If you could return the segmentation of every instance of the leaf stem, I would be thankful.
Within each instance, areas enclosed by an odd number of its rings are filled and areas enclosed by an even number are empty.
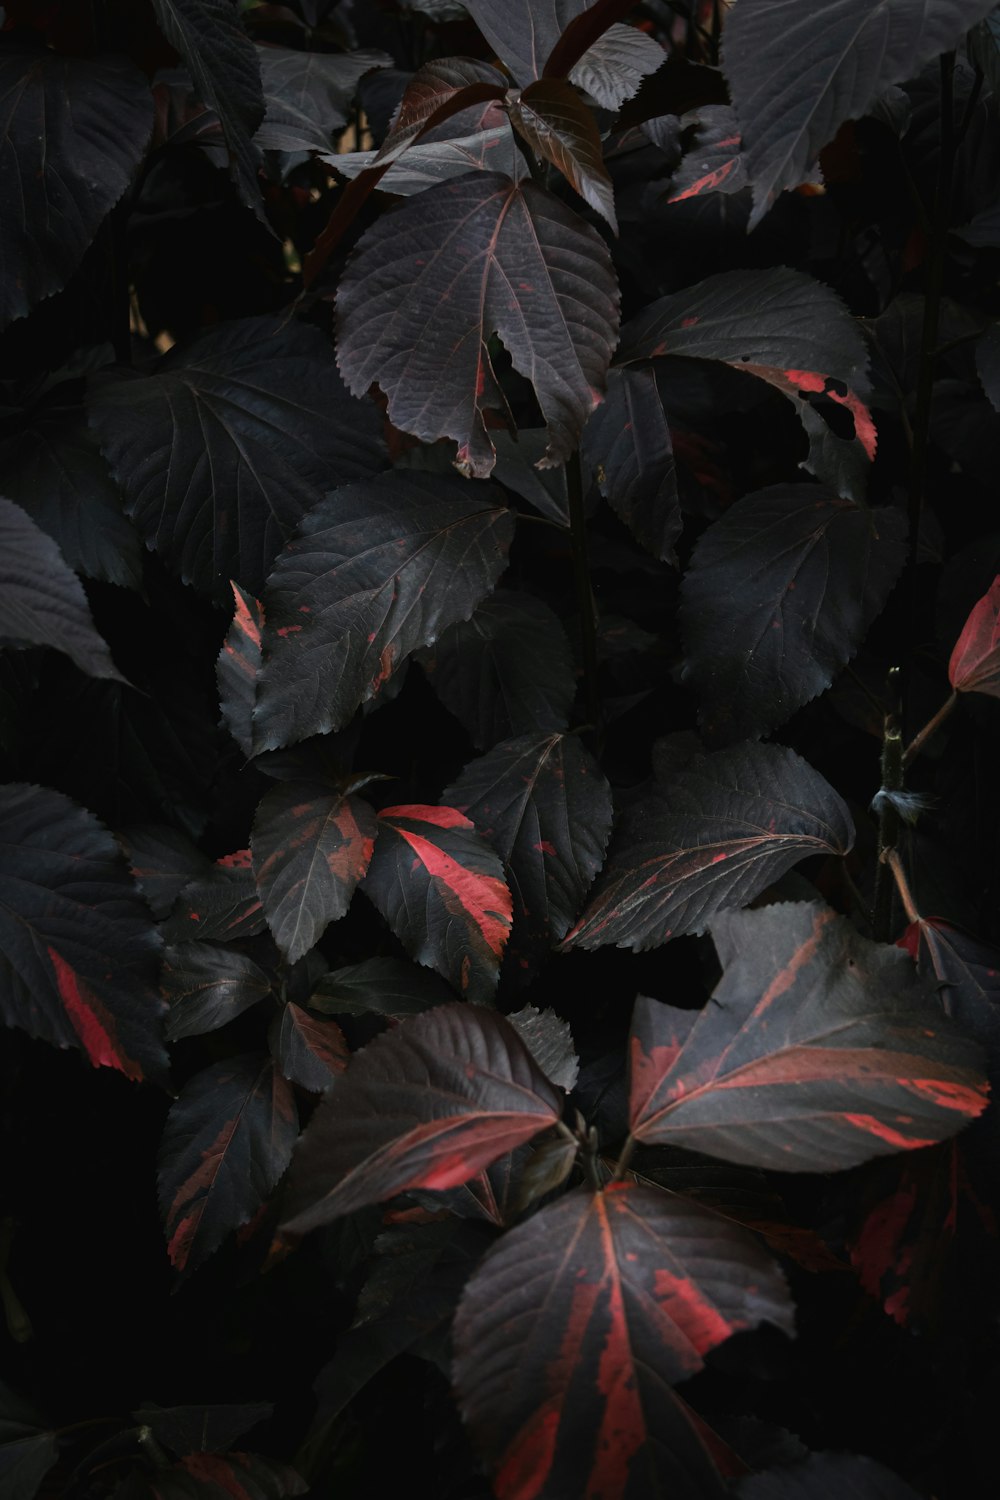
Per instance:
[[[613,1173],[613,1181],[618,1181],[622,1179],[624,1173],[627,1169],[636,1145],[635,1138],[630,1134],[627,1138],[619,1157]]]
[[[891,797],[882,797],[879,804],[878,845],[878,862],[876,867],[872,922],[873,934],[876,941],[887,942],[891,940],[893,883],[887,862],[890,851],[894,850],[898,841],[901,825],[900,814]],[[881,760],[881,791],[890,793],[902,790],[904,785],[902,737],[897,714],[891,713],[886,717]],[[892,669],[891,678],[898,675],[897,669]]]
[[[910,764],[922,750],[927,742],[950,715],[958,700],[958,693],[953,690],[949,697],[932,717],[914,737],[906,748],[903,755],[903,764],[904,768]]]
[[[591,581],[586,517],[584,507],[580,458],[578,450],[567,460],[566,469],[570,524],[570,534],[577,608],[579,613],[584,689],[587,718],[595,727],[596,735],[600,738],[603,726],[603,714],[599,688],[596,617]]]
[[[898,893],[909,923],[918,922],[922,920],[914,902],[911,890],[897,849],[893,848],[886,851],[886,861],[893,875]]]

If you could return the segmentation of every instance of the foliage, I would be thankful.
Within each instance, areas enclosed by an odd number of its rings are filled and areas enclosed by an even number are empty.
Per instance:
[[[55,0],[2,8],[0,548],[0,998],[6,1174],[0,1252],[7,1344],[0,1398],[0,1487],[11,1500],[249,1500],[392,1493],[401,1482],[449,1500],[948,1498],[990,1493],[997,1376],[1000,1022],[997,820],[1000,546],[990,511],[1000,425],[1000,22],[992,0],[465,0]]]

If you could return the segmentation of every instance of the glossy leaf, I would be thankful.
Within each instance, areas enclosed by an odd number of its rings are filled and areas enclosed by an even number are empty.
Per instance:
[[[902,511],[887,507],[867,511],[815,485],[776,485],[738,500],[700,539],[683,583],[681,615],[687,649],[686,672],[701,695],[703,727],[715,742],[764,735],[829,686],[836,672],[856,653],[906,562],[906,519]]]
[[[196,92],[219,116],[229,150],[231,172],[243,201],[263,218],[258,178],[259,152],[252,139],[266,112],[257,52],[245,31],[239,11],[227,0],[152,0],[157,20],[165,37],[181,56],[191,75]]]
[[[147,376],[120,369],[90,378],[89,419],[126,498],[126,508],[146,541],[185,581],[228,600],[231,580],[258,594],[276,554],[325,489],[372,474],[381,464],[380,420],[373,407],[350,400],[339,381],[328,342],[313,327],[264,316],[220,324],[162,357]]]
[[[735,1332],[766,1320],[792,1332],[792,1311],[781,1274],[747,1233],[707,1210],[667,1194],[621,1182],[601,1193],[580,1190],[552,1203],[512,1230],[489,1252],[467,1285],[456,1317],[454,1378],[462,1411],[474,1441],[494,1470],[494,1487],[499,1499],[592,1494],[612,1498],[667,1493],[688,1500],[725,1494],[724,1486],[669,1386],[700,1369],[708,1352]]]
[[[447,140],[421,141],[411,146],[389,168],[378,184],[383,191],[402,197],[409,197],[448,179],[476,170],[498,172],[517,180],[530,173],[528,164],[518,146],[509,119],[503,118],[502,123]],[[363,152],[323,154],[322,160],[337,174],[353,180],[376,163],[379,154],[375,149]]]
[[[322,1098],[297,1150],[289,1187],[291,1219],[285,1227],[299,1234],[339,1216],[415,1188],[447,1189],[467,1181],[485,1166],[558,1120],[565,1096],[541,1072],[517,1032],[498,1013],[452,1003],[398,1025],[355,1055],[344,1077]]]
[[[254,722],[255,748],[268,750],[347,724],[361,704],[370,701],[415,648],[430,643],[446,626],[468,617],[504,571],[514,520],[489,489],[465,484],[452,476],[393,475],[336,490],[306,520],[298,537],[286,547],[269,581],[265,597],[264,658]]]
[[[872,1458],[842,1453],[813,1453],[802,1461],[749,1476],[740,1482],[736,1490],[737,1500],[919,1500],[918,1492]]]
[[[447,985],[435,975],[410,962],[393,958],[374,958],[331,971],[321,977],[309,1001],[310,1007],[325,1014],[340,1015],[364,1015],[372,1013],[399,1020],[448,1002],[453,996]]]
[[[16,504],[0,496],[0,643],[6,646],[48,646],[69,656],[80,670],[92,676],[124,681],[95,625],[82,586],[64,560],[55,542]]]
[[[152,98],[144,75],[125,57],[58,56],[50,50],[33,50],[8,42],[0,66],[0,90],[5,102],[0,138],[0,197],[6,206],[0,231],[0,327],[26,315],[35,303],[61,290],[80,263],[106,215],[121,198],[142,158],[153,124]]]
[[[661,944],[686,932],[700,931],[720,910],[745,904],[810,853],[844,854],[853,846],[854,828],[846,805],[829,784],[793,751],[778,745],[744,744],[694,759],[668,781],[626,810],[591,902],[567,938],[566,945],[592,948],[613,942],[620,946],[641,949]]]
[[[222,721],[248,758],[253,755],[252,732],[252,719],[256,698],[256,683],[262,660],[263,606],[259,600],[232,582],[235,605],[232,621],[216,663],[216,677],[219,694]]]
[[[583,434],[582,451],[595,475],[601,493],[639,541],[655,558],[676,563],[674,544],[683,528],[671,435],[657,387],[655,373],[649,364],[613,369],[609,374],[606,400],[590,417]]]
[[[494,374],[487,346],[491,334],[499,334],[516,370],[531,381],[549,431],[544,465],[560,463],[575,447],[587,416],[600,401],[618,328],[618,291],[608,252],[599,235],[536,183],[478,171],[448,181],[409,200],[364,232],[339,284],[337,302],[338,364],[350,389],[360,396],[375,382],[387,396],[389,417],[397,426],[429,442],[448,436],[458,443],[457,467],[475,477],[489,476],[496,459],[483,416],[487,409],[506,412],[506,401]],[[589,287],[586,302],[578,297],[581,280]]]
[[[506,741],[466,767],[457,781],[443,794],[444,800],[467,815],[504,861],[513,900],[514,923],[512,948],[525,964],[533,961],[566,935],[604,858],[613,816],[611,790],[602,772],[577,735],[537,734]]]
[[[843,123],[865,115],[890,86],[913,78],[938,55],[957,46],[965,32],[993,8],[992,0],[900,0],[827,0],[822,5],[805,0],[740,0],[741,10],[727,19],[722,46],[723,68],[743,131],[747,170],[754,186],[753,229],[781,191],[795,187],[806,176],[821,148],[830,143]]]
[[[686,289],[654,301],[623,329],[618,361],[624,363],[665,355],[719,361],[767,382],[792,400],[810,441],[806,467],[840,494],[863,501],[868,466],[876,451],[876,431],[864,398],[868,389],[866,348],[859,329],[836,293],[801,272],[779,267],[762,270],[725,271]],[[818,398],[834,402],[850,413],[854,423],[854,438],[840,439],[811,402]]]
[[[363,888],[413,959],[441,973],[464,998],[487,1003],[495,991],[501,957],[511,929],[511,899],[500,860],[469,819],[449,806],[403,805],[384,809],[378,816],[379,834]]]
[[[210,941],[215,940],[228,941],[253,936],[264,931],[266,924],[261,901],[253,875],[250,850],[246,849],[216,861],[208,871],[185,885],[164,928],[164,935],[169,942]]]
[[[291,1088],[269,1057],[249,1055],[217,1062],[189,1080],[171,1108],[161,1141],[158,1178],[159,1199],[171,1262],[178,1271],[189,1271],[219,1247],[228,1234],[248,1221],[264,1202],[287,1166],[298,1132],[298,1116]]]
[[[283,1009],[272,1042],[272,1049],[279,1068],[286,1078],[309,1091],[319,1093],[325,1091],[347,1066],[349,1054],[345,1038],[336,1023],[313,1016],[291,1001]]]
[[[711,928],[724,974],[702,1012],[681,1011],[644,998],[637,1001],[631,1047],[631,1127],[636,1138],[649,1144],[673,1144],[746,1165],[789,1171],[839,1171],[881,1155],[930,1145],[954,1134],[984,1109],[987,1093],[978,1046],[952,1030],[929,986],[917,979],[907,957],[897,949],[861,938],[850,923],[819,903],[779,905],[718,917]]]
[[[161,991],[169,1006],[165,1034],[170,1041],[215,1030],[225,1025],[249,1008],[257,1004],[271,992],[271,981],[251,958],[230,945],[205,942],[188,942],[173,945],[165,951],[161,973]]]
[[[343,794],[318,783],[289,782],[280,784],[263,797],[255,815],[252,842],[253,869],[267,924],[288,963],[295,963],[317,943],[330,923],[345,915],[356,885],[368,868],[376,831],[376,816],[367,802],[356,796]]]
[[[379,165],[394,161],[416,144],[431,129],[449,120],[451,125],[450,134],[457,134],[455,116],[475,105],[486,106],[492,100],[497,106],[503,98],[507,87],[506,75],[488,64],[464,57],[449,57],[441,59],[432,59],[416,71],[405,90],[397,112],[374,162]]]
[[[997,577],[987,592],[975,605],[952,652],[948,669],[949,679],[955,691],[984,693],[994,697],[1000,697],[1000,577]]]
[[[160,944],[147,909],[137,893],[124,860],[111,835],[95,817],[59,792],[16,783],[0,788],[0,820],[4,836],[0,851],[0,1021],[56,1045],[81,1049],[91,1065],[115,1068],[131,1079],[163,1081],[167,1061],[161,1039],[163,1006],[154,983]]]
[[[501,741],[537,730],[559,731],[567,726],[576,688],[572,654],[567,636],[551,608],[531,595],[503,588],[482,601],[468,620],[448,628],[418,659],[442,702],[459,719],[478,748],[488,748]]]
[[[291,152],[330,150],[332,132],[347,124],[347,113],[359,80],[367,71],[393,65],[388,53],[375,50],[361,50],[337,54],[270,46],[257,48],[265,110],[264,118],[254,137],[254,144],[258,149]]]
[[[508,111],[515,127],[538,157],[554,165],[588,204],[617,232],[613,186],[603,159],[603,149],[595,118],[573,87],[560,79],[546,79],[528,85],[523,91],[511,90],[508,99]]]

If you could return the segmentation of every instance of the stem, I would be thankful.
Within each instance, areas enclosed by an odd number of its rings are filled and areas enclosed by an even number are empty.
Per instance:
[[[613,1174],[613,1181],[621,1180],[631,1158],[636,1144],[634,1137],[630,1133],[623,1147]]]
[[[933,716],[914,737],[906,748],[903,757],[903,767],[908,766],[922,750],[927,742],[950,715],[958,700],[958,693],[953,690],[950,696]]]
[[[599,688],[596,619],[591,583],[586,518],[584,510],[581,467],[579,453],[575,452],[566,462],[566,471],[570,524],[570,532],[576,599],[580,620],[581,649],[587,717],[600,739],[603,722],[603,715]]]
[[[897,849],[889,849],[886,855],[886,861],[891,871],[906,915],[909,922],[918,922],[922,920],[913,900],[912,893]]]
[[[889,799],[883,799],[879,808],[878,849],[872,922],[875,941],[887,942],[891,940],[893,883],[887,862],[890,851],[894,850],[898,841],[901,825],[900,815]],[[881,788],[889,792],[902,790],[904,782],[902,737],[897,717],[890,714],[886,720],[881,761]]]

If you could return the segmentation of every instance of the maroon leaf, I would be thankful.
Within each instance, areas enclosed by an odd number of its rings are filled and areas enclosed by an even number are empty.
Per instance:
[[[172,1041],[218,1029],[271,993],[271,981],[253,960],[232,946],[205,942],[188,942],[174,945],[165,951],[161,973],[161,991],[170,1006],[166,1024],[166,1038]]]
[[[404,155],[390,165],[380,183],[384,191],[400,197],[409,197],[443,181],[475,170],[500,172],[516,180],[531,173],[528,162],[519,148],[509,119],[501,112],[501,122],[446,140],[428,140],[409,146]],[[372,150],[358,153],[325,153],[322,159],[336,174],[354,180],[372,168],[378,153]]]
[[[501,1016],[481,1008],[451,1004],[399,1024],[355,1055],[344,1077],[322,1099],[296,1153],[290,1183],[291,1221],[285,1227],[299,1234],[336,1217],[415,1188],[445,1189],[466,1182],[488,1164],[558,1121],[565,1096],[543,1075],[515,1030]]]
[[[337,54],[275,46],[257,46],[266,114],[254,137],[254,144],[262,150],[292,152],[329,150],[333,132],[347,123],[349,106],[356,93],[359,80],[367,71],[392,66],[392,59],[387,53],[376,50],[361,50]]]
[[[251,851],[246,849],[221,858],[206,873],[185,885],[163,930],[168,942],[210,941],[215,940],[229,941],[257,935],[267,928],[251,865]]]
[[[378,167],[396,160],[432,127],[442,123],[457,113],[477,103],[501,102],[506,92],[509,82],[502,72],[483,62],[460,57],[430,60],[416,72],[407,86],[391,127],[373,163]]]
[[[478,748],[488,748],[503,740],[534,731],[561,730],[567,726],[576,688],[572,655],[568,639],[557,617],[548,606],[529,594],[501,588],[482,602],[469,620],[450,627],[418,658],[442,702],[459,719]]]
[[[242,1435],[274,1414],[273,1403],[219,1404],[163,1407],[147,1402],[132,1414],[135,1421],[150,1428],[157,1440],[179,1455],[226,1450]]]
[[[922,0],[887,0],[873,7],[869,0],[841,0],[819,5],[801,0],[740,0],[741,9],[726,19],[721,61],[742,126],[748,171],[753,183],[755,204],[749,228],[756,226],[780,192],[801,183],[822,147],[832,141],[842,123],[864,116],[890,86],[911,79],[940,54],[955,47],[967,30],[994,8],[989,0],[939,0],[931,7]]]
[[[705,1209],[657,1191],[620,1183],[598,1194],[580,1190],[549,1205],[508,1233],[485,1258],[466,1286],[456,1317],[454,1378],[461,1407],[475,1441],[495,1471],[494,1486],[500,1500],[532,1500],[555,1495],[601,1495],[605,1500],[663,1493],[689,1500],[725,1494],[724,1486],[669,1386],[701,1369],[706,1353],[735,1332],[769,1320],[791,1333],[792,1311],[781,1274],[748,1234]]]
[[[452,476],[392,475],[336,490],[307,518],[298,537],[284,551],[267,585],[263,664],[254,721],[255,748],[272,749],[346,724],[361,704],[371,700],[413,649],[430,643],[446,627],[469,616],[501,575],[513,532],[513,513],[496,503],[492,489],[472,486]]]
[[[293,1003],[288,1003],[283,1009],[272,1042],[272,1049],[282,1073],[291,1081],[311,1092],[322,1093],[347,1066],[349,1051],[342,1031],[334,1022],[317,1018]]]
[[[495,990],[502,953],[510,932],[512,907],[500,860],[466,817],[448,806],[405,805],[387,808],[378,815],[379,835],[363,888],[413,959],[440,972],[466,999],[488,1002]]]
[[[866,348],[861,334],[839,296],[802,272],[780,268],[731,271],[709,277],[697,285],[653,302],[624,328],[618,359],[624,363],[666,355],[721,361],[767,382],[793,400],[810,444],[805,466],[841,494],[863,501],[868,464],[875,454],[877,432],[862,397],[868,389]],[[852,440],[838,438],[812,403],[816,397],[837,403],[850,413],[855,424]]]
[[[581,448],[596,477],[601,493],[643,546],[660,560],[676,563],[674,545],[682,526],[671,435],[657,388],[654,370],[647,364],[610,370],[606,401],[594,411],[584,430]]]
[[[802,1461],[749,1476],[740,1482],[736,1490],[738,1500],[919,1500],[918,1493],[886,1468],[870,1458],[842,1453],[813,1453]]]
[[[362,237],[340,281],[337,300],[339,366],[350,389],[360,395],[376,382],[388,398],[388,415],[397,426],[430,442],[446,436],[458,442],[458,468],[476,477],[487,477],[496,461],[483,416],[487,407],[506,413],[506,402],[492,369],[486,342],[496,332],[505,344],[515,369],[532,383],[550,434],[544,464],[557,464],[575,449],[586,418],[600,400],[618,328],[618,291],[608,251],[599,235],[538,184],[477,171],[429,189],[378,220]],[[585,302],[578,297],[581,281],[589,288]]]
[[[256,682],[262,658],[263,607],[259,600],[232,582],[235,605],[232,622],[217,660],[216,675],[220,701],[222,722],[247,756],[252,756],[252,718],[256,692]]]
[[[254,1454],[235,1452],[222,1453],[196,1452],[187,1454],[172,1469],[155,1471],[143,1483],[143,1488],[152,1500],[283,1500],[306,1493],[308,1486],[294,1469]]]
[[[466,767],[456,783],[444,793],[444,800],[469,816],[506,865],[513,901],[514,925],[511,949],[527,966],[566,935],[604,858],[612,821],[611,790],[596,761],[575,734],[535,734],[504,742]]]
[[[816,902],[726,914],[711,925],[724,975],[703,1012],[681,1011],[641,997],[636,1006],[631,1047],[631,1120],[633,1136],[646,1143],[678,1145],[731,1161],[769,1169],[800,1171],[842,1170],[880,1155],[929,1145],[952,1136],[985,1108],[986,1092],[977,1045],[951,1030],[930,987],[918,979],[903,952],[859,937],[849,922]]]
[[[566,945],[593,948],[609,943],[640,949],[658,945],[686,932],[699,931],[721,910],[745,904],[802,859],[816,853],[845,854],[853,844],[854,828],[846,805],[824,779],[793,751],[778,745],[744,744],[691,760],[671,781],[628,808],[615,836],[593,900],[566,939]]]
[[[95,677],[125,681],[113,661],[106,643],[96,629],[82,584],[65,562],[55,542],[18,505],[0,497],[0,646],[48,646],[67,655],[81,671]]]
[[[956,691],[974,691],[1000,698],[1000,577],[997,577],[988,591],[973,608],[952,653],[949,663],[949,680]]]
[[[369,866],[377,826],[374,812],[362,798],[333,791],[318,783],[289,782],[280,784],[262,798],[253,821],[252,850],[254,874],[268,925],[287,962],[295,963],[316,945],[329,924],[345,915],[355,888]]]
[[[575,1086],[579,1073],[579,1059],[574,1048],[571,1030],[568,1023],[552,1010],[539,1011],[535,1006],[527,1005],[519,1011],[508,1016],[510,1022],[518,1032],[537,1064],[550,1080],[569,1094]]]
[[[906,561],[906,518],[900,509],[865,510],[815,485],[774,485],[738,500],[700,539],[682,587],[682,620],[687,648],[687,671],[702,695],[702,725],[713,741],[726,742],[767,733],[824,690],[860,646]]]
[[[163,1080],[167,1060],[161,1040],[163,1005],[155,984],[159,938],[114,839],[97,819],[59,792],[16,783],[0,788],[0,823],[4,827],[0,854],[0,1020],[57,1046],[80,1048],[93,1066],[114,1067],[133,1080]]]
[[[945,1011],[962,1029],[982,1044],[993,1057],[1000,1053],[1000,951],[941,919],[932,917],[911,924],[900,943],[913,957],[920,973],[936,979],[941,1002]]]
[[[216,1063],[190,1079],[171,1108],[161,1142],[158,1173],[159,1195],[171,1262],[178,1271],[190,1270],[217,1249],[229,1233],[247,1222],[262,1205],[287,1166],[299,1130],[294,1092],[269,1057],[250,1055]]]
[[[452,991],[437,976],[407,961],[391,958],[373,958],[358,964],[331,971],[320,979],[308,1003],[313,1010],[335,1015],[363,1015],[373,1013],[397,1020],[418,1014],[453,999]]]
[[[682,117],[683,127],[695,126],[694,137],[680,167],[671,179],[669,202],[673,203],[714,192],[729,194],[740,191],[749,183],[741,152],[740,126],[735,111],[727,106],[707,106]]]
[[[536,155],[555,166],[589,205],[606,220],[616,234],[617,230],[612,182],[604,163],[601,139],[593,114],[570,85],[559,79],[548,79],[527,85],[523,91],[511,90],[506,104],[513,124]]]
[[[197,876],[205,874],[211,867],[211,863],[185,834],[165,825],[141,825],[130,827],[118,836],[125,850],[133,876],[154,916],[159,920],[167,917],[183,887]]]

